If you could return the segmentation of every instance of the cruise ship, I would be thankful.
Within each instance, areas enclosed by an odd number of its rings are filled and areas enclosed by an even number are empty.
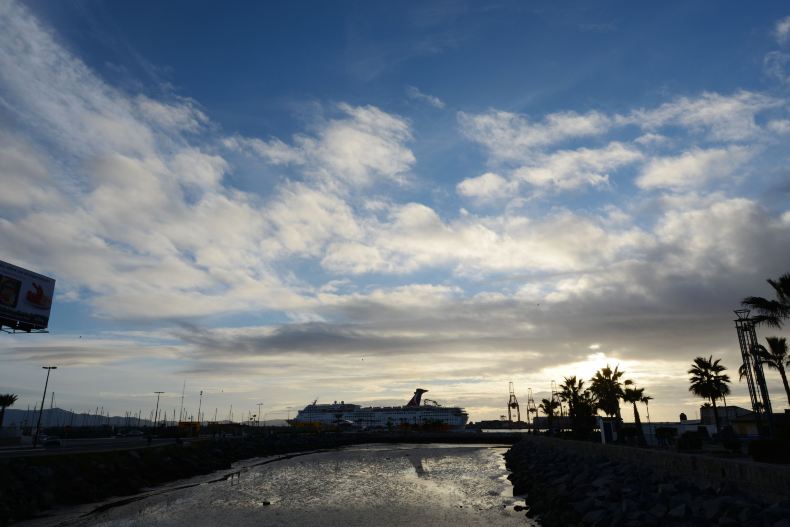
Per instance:
[[[315,401],[299,411],[296,417],[288,422],[293,426],[300,427],[331,428],[382,429],[462,429],[467,423],[468,415],[464,409],[459,407],[443,407],[435,401],[427,399],[423,400],[421,396],[429,390],[418,388],[411,399],[405,406],[385,407],[363,407],[359,405],[336,401],[331,404],[319,404]]]

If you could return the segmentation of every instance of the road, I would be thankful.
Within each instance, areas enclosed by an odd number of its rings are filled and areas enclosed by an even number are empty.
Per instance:
[[[108,438],[89,438],[61,439],[62,446],[49,448],[27,446],[5,447],[0,448],[0,458],[55,455],[120,450],[124,450],[148,447],[146,437],[110,437]],[[150,446],[158,446],[175,443],[175,439],[170,438],[153,439]]]

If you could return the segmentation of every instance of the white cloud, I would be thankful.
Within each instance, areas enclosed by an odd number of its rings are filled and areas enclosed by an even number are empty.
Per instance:
[[[549,114],[540,122],[531,122],[525,115],[492,110],[486,113],[477,115],[458,112],[458,118],[462,133],[471,140],[483,145],[495,161],[522,161],[529,158],[536,149],[541,149],[574,138],[600,135],[608,130],[611,124],[610,118],[598,112],[590,112],[583,114],[572,112],[564,112]]]
[[[409,86],[406,90],[406,94],[410,99],[415,100],[422,101],[436,108],[441,109],[445,108],[445,103],[439,98],[435,96],[423,93],[417,88],[413,86]]]
[[[667,188],[678,189],[696,187],[715,179],[727,178],[734,174],[754,155],[753,151],[745,147],[738,147],[732,146],[728,148],[701,149],[694,148],[678,156],[653,158],[646,165],[636,181],[637,186],[644,189],[655,188]]]
[[[412,138],[408,122],[401,118],[382,111],[372,106],[356,107],[343,103],[336,108],[343,114],[343,118],[333,119],[318,124],[316,134],[312,136],[297,134],[291,146],[276,138],[266,141],[252,138],[232,137],[223,141],[226,147],[236,150],[249,150],[268,162],[277,165],[302,165],[306,173],[320,182],[334,188],[352,186],[368,186],[380,180],[403,182],[407,173],[416,161],[412,152],[404,144]]]
[[[790,133],[790,119],[776,119],[768,122],[766,128],[771,131],[778,134],[786,134]]]
[[[790,84],[790,72],[788,72],[788,67],[790,67],[790,54],[779,51],[771,51],[765,55],[763,62],[763,70],[766,75],[784,85]]]
[[[491,172],[487,172],[477,177],[464,179],[456,187],[458,193],[466,197],[475,198],[482,200],[491,200],[507,198],[512,196],[515,189],[513,184],[497,174]]]
[[[642,109],[631,112],[630,116],[617,118],[621,124],[634,124],[650,131],[669,126],[679,126],[694,132],[704,132],[710,139],[718,141],[740,141],[749,139],[759,134],[760,129],[754,120],[757,114],[768,109],[779,107],[784,103],[780,100],[763,94],[746,91],[740,91],[733,95],[724,95],[706,92],[696,98],[682,97],[653,109]]]
[[[774,35],[777,41],[780,45],[786,43],[790,34],[790,15],[777,22],[774,31]]]
[[[598,186],[608,184],[608,173],[619,168],[633,163],[642,159],[642,153],[618,142],[614,142],[601,149],[594,149],[582,148],[575,150],[564,150],[555,152],[539,160],[539,164],[521,167],[515,171],[514,177],[537,187],[550,187],[562,190],[577,188],[585,185]]]

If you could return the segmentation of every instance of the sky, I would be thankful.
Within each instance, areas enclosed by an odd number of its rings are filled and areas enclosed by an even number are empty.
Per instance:
[[[785,2],[561,2],[154,2],[1,0],[0,16],[0,259],[57,279],[49,334],[0,335],[0,392],[20,394],[16,409],[36,405],[43,389],[44,365],[58,365],[50,380],[56,406],[77,411],[152,412],[158,390],[166,412],[179,407],[183,385],[187,412],[196,414],[201,390],[203,411],[238,418],[261,409],[263,419],[282,419],[310,402],[405,403],[418,385],[442,404],[465,406],[473,421],[505,414],[510,380],[523,406],[530,388],[538,400],[567,375],[588,379],[599,367],[619,365],[649,395],[651,420],[675,420],[681,411],[693,418],[702,401],[689,394],[687,370],[695,356],[720,357],[733,378],[731,403],[748,406],[747,386],[736,379],[740,358],[732,312],[746,295],[772,296],[765,280],[790,271],[790,9]],[[777,372],[767,373],[776,411],[786,402]],[[759,337],[788,334],[786,330],[759,329]]]

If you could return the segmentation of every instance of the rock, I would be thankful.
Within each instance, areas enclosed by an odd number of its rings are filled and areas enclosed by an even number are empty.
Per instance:
[[[713,498],[705,501],[702,505],[702,511],[704,516],[706,520],[711,520],[715,519],[719,517],[724,513],[726,504],[724,498]]]
[[[515,505],[514,507],[514,511],[519,512],[526,510],[526,507],[519,505]]]
[[[668,511],[668,516],[672,518],[679,519],[685,518],[689,514],[689,509],[685,503],[682,503],[673,508]]]
[[[596,487],[605,487],[611,485],[612,481],[612,477],[604,475],[598,478],[593,481],[592,484]]]
[[[582,522],[587,525],[596,525],[604,519],[607,515],[607,511],[604,509],[596,509],[588,512],[582,517]]]
[[[649,514],[659,519],[664,517],[667,513],[667,508],[665,505],[658,503],[652,507],[648,510]]]
[[[677,494],[678,490],[676,486],[670,483],[663,483],[658,485],[658,494],[664,496]]]
[[[590,497],[571,503],[571,507],[580,515],[582,515],[593,508],[593,504],[594,502]]]

